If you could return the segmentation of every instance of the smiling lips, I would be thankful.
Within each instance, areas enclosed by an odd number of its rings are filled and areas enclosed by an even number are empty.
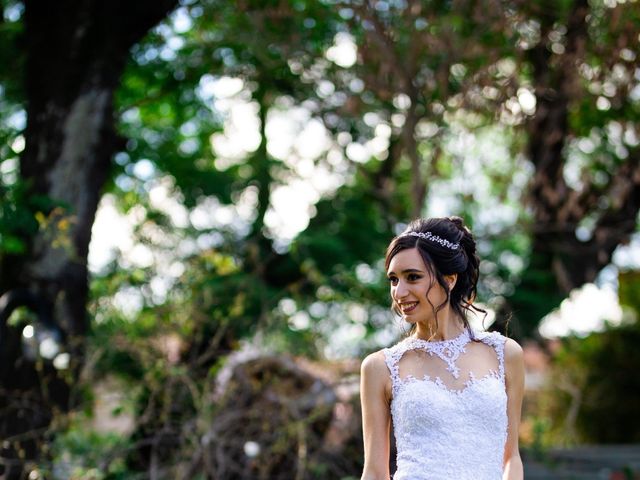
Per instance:
[[[402,309],[403,314],[406,314],[412,312],[417,306],[419,302],[408,302],[400,304],[401,311]]]

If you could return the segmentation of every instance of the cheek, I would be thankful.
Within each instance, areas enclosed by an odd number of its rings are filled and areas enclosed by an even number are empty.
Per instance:
[[[433,285],[428,281],[424,281],[419,285],[418,289],[420,293],[423,298],[432,298],[435,292],[435,286]]]
[[[437,305],[443,302],[446,298],[446,294],[443,288],[437,284],[432,286],[428,294],[428,297],[433,300],[437,301]]]

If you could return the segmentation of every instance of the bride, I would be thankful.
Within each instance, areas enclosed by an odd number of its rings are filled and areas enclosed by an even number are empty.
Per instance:
[[[394,310],[412,325],[408,337],[393,346],[371,354],[364,359],[361,369],[361,395],[365,457],[362,480],[389,480],[390,426],[393,422],[397,454],[395,480],[515,480],[524,478],[518,443],[518,434],[524,386],[523,350],[516,342],[497,333],[474,332],[470,327],[466,314],[484,311],[473,304],[479,273],[475,239],[459,217],[416,219],[388,246],[385,263]]]

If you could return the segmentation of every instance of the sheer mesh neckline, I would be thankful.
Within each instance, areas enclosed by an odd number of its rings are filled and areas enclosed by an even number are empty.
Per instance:
[[[458,336],[451,339],[435,341],[429,341],[415,337],[409,337],[403,341],[406,350],[417,348],[424,350],[431,355],[436,355],[447,364],[447,370],[457,379],[460,373],[458,368],[456,362],[460,355],[465,352],[465,346],[472,340],[469,331],[466,327]]]

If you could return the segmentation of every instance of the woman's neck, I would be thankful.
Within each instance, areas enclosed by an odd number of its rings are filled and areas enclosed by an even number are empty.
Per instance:
[[[455,338],[461,334],[465,327],[463,322],[459,317],[451,315],[442,315],[438,320],[436,329],[436,322],[434,321],[428,324],[420,322],[416,322],[416,330],[413,336],[429,341],[438,341],[449,340]]]

